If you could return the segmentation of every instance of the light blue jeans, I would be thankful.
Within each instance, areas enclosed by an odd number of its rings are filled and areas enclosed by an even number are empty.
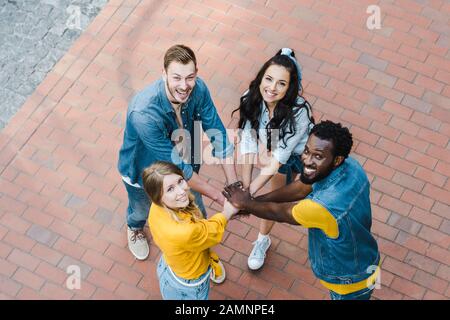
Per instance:
[[[143,229],[145,225],[148,218],[151,202],[143,188],[134,187],[124,182],[123,182],[127,191],[129,201],[127,211],[127,224],[132,230],[136,230]],[[195,191],[191,190],[192,194],[194,194],[196,203],[205,218],[206,218],[206,210],[202,198],[201,194]]]
[[[157,275],[159,280],[161,296],[165,300],[208,300],[210,287],[210,283],[209,270],[198,278],[196,279],[188,280],[178,277],[172,273],[161,255],[157,269]],[[191,284],[201,281],[206,276],[206,280],[197,286],[187,286],[180,283]],[[178,281],[173,276],[177,277]]]

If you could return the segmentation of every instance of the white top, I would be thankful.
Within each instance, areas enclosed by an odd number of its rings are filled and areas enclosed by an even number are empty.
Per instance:
[[[309,133],[313,126],[309,118],[306,108],[302,107],[295,115],[295,131],[292,133],[287,133],[283,140],[281,137],[275,142],[272,134],[272,154],[279,163],[285,164],[293,153],[299,155],[304,152],[303,151],[307,141]],[[244,127],[239,145],[241,154],[258,153],[258,141],[256,141],[256,135],[252,136],[251,122],[247,120]],[[259,141],[265,145],[267,145],[267,136],[266,127],[270,120],[269,117],[269,111],[264,101],[261,104],[261,114],[259,120]],[[297,103],[300,104],[304,103],[304,99],[300,97],[297,98]],[[309,110],[309,114],[311,114],[311,110]]]

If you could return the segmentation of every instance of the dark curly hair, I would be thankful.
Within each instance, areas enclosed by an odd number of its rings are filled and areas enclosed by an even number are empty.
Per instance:
[[[334,157],[339,156],[343,156],[345,160],[347,158],[351,150],[353,143],[352,135],[347,127],[343,127],[340,123],[335,123],[326,119],[325,121],[322,121],[314,126],[310,133],[321,139],[331,141],[333,142],[333,153]]]
[[[305,100],[301,105],[297,104],[297,98],[300,87],[296,66],[289,56],[281,54],[283,50],[279,50],[276,55],[271,58],[262,66],[254,80],[250,83],[248,91],[245,95],[241,97],[239,107],[232,112],[232,116],[237,111],[239,111],[239,119],[238,128],[244,129],[246,121],[250,121],[251,127],[258,135],[259,123],[259,119],[261,114],[261,110],[260,106],[263,100],[262,96],[259,89],[259,86],[266,71],[271,65],[277,65],[285,67],[288,71],[290,75],[289,86],[285,96],[277,104],[275,108],[273,117],[269,122],[266,127],[272,129],[280,129],[280,137],[286,147],[286,142],[285,137],[289,134],[295,133],[295,117],[301,108],[306,108],[310,121],[314,124],[314,119],[310,113],[311,107],[309,103]],[[291,55],[294,59],[296,54],[292,51]]]

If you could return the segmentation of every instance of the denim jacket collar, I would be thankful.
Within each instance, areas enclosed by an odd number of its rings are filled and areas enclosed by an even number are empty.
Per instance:
[[[162,77],[159,81],[158,86],[158,95],[162,108],[165,113],[171,113],[171,112],[175,113],[175,111],[167,96],[167,94],[165,88],[165,82]],[[184,104],[185,106],[182,106],[182,108],[186,108],[184,107],[190,102],[193,94],[193,91],[197,88],[195,87],[194,87],[188,99]]]
[[[165,89],[165,82],[162,77],[158,82],[158,95],[160,102],[160,104],[162,108],[165,113],[169,113],[174,112],[174,111],[173,107],[168,98]]]
[[[335,168],[328,176],[319,181],[314,183],[312,186],[313,190],[318,189],[326,189],[328,185],[332,184],[335,181],[341,177],[345,172],[345,170],[348,165],[346,161],[347,160],[344,160],[339,167]]]

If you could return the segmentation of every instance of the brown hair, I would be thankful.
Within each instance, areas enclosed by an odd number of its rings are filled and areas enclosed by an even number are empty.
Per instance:
[[[161,200],[164,192],[163,185],[164,176],[172,174],[176,174],[184,178],[183,171],[179,167],[172,163],[160,161],[157,161],[143,171],[143,186],[145,191],[153,203],[157,204],[159,206],[166,208],[176,221],[180,221],[180,220],[174,211],[166,207]],[[192,193],[188,192],[189,204],[184,208],[179,210],[192,215],[195,221],[203,218],[199,209],[195,203],[195,197]]]
[[[194,53],[193,50],[188,47],[184,45],[179,44],[171,47],[167,50],[164,56],[164,68],[167,72],[167,69],[170,64],[170,63],[174,61],[179,62],[185,65],[189,63],[191,61],[193,62],[196,69],[197,69],[197,61]]]

